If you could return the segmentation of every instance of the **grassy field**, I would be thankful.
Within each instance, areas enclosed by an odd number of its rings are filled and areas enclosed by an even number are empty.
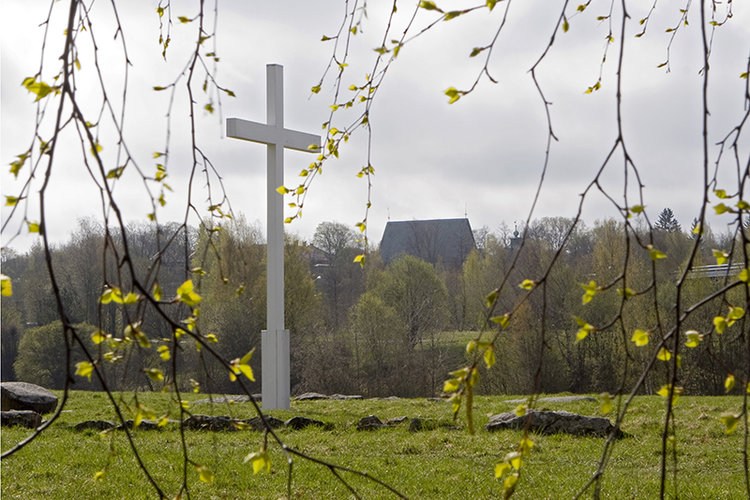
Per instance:
[[[325,460],[369,472],[413,499],[502,498],[502,487],[493,477],[494,465],[518,444],[520,431],[486,432],[483,427],[491,414],[512,410],[517,405],[505,402],[513,396],[476,397],[475,413],[479,431],[473,437],[465,431],[445,428],[409,433],[407,424],[377,431],[359,432],[354,427],[361,417],[373,414],[383,420],[402,416],[430,418],[452,425],[449,404],[422,399],[333,401],[327,400],[293,402],[291,411],[271,411],[271,415],[284,419],[298,414],[333,424],[329,429],[279,430],[288,445]],[[103,393],[74,392],[65,413],[44,435],[18,453],[2,461],[2,499],[152,498],[156,495],[138,468],[122,431],[110,432],[104,437],[93,431],[76,432],[71,426],[87,419],[115,419]],[[738,499],[747,497],[742,459],[742,429],[726,436],[718,417],[726,411],[737,412],[742,402],[740,397],[684,397],[680,398],[676,413],[677,458],[680,474],[677,487],[680,498]],[[192,461],[210,467],[215,476],[211,485],[199,481],[195,468],[188,471],[192,499],[284,498],[286,494],[286,466],[280,450],[271,449],[272,472],[255,475],[242,458],[262,445],[262,433],[248,430],[235,432],[185,431]],[[632,436],[618,442],[605,476],[603,498],[657,498],[659,491],[662,402],[661,397],[638,397],[622,428]],[[514,499],[569,498],[582,489],[595,470],[604,439],[536,435]],[[158,431],[135,430],[135,440],[149,468],[170,496],[177,493],[181,479],[180,433],[172,426]],[[322,466],[295,459],[292,496],[300,499],[352,498],[345,488]],[[193,413],[248,418],[254,416],[250,403],[218,404],[200,403],[189,406]],[[542,408],[600,415],[599,404],[585,401],[572,403],[544,403]],[[357,477],[348,477],[365,498],[394,498],[387,491]],[[158,412],[168,408],[169,394],[141,394],[138,399]],[[2,428],[2,451],[6,450],[29,433],[26,429]],[[107,472],[100,482],[92,478],[103,468]],[[206,399],[205,395],[189,394],[189,400]]]

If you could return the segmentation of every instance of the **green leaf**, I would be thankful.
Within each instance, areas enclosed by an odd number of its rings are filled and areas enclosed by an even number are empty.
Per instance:
[[[640,329],[636,329],[631,339],[636,345],[636,346],[641,347],[647,345],[649,341],[649,333],[646,331]]]
[[[633,213],[639,214],[643,212],[645,207],[642,205],[635,205],[631,207],[630,208],[629,210]]]
[[[657,355],[657,359],[661,360],[662,361],[666,361],[670,360],[672,355],[670,351],[663,347],[661,347]]]
[[[165,345],[161,345],[157,350],[162,360],[166,361],[170,359],[171,355],[169,351],[169,347]]]
[[[450,87],[444,91],[444,94],[450,98],[449,100],[449,104],[452,104],[458,100],[464,93],[464,92],[458,90],[454,87]]]
[[[426,10],[435,10],[442,13],[443,12],[439,7],[438,8],[434,2],[428,0],[424,0],[420,2],[419,7]]]
[[[528,279],[524,279],[519,285],[519,287],[526,290],[530,290],[533,289],[536,284],[536,282],[532,280]]]
[[[635,295],[635,291],[631,289],[626,287],[625,289],[617,289],[618,294],[620,295],[626,300],[630,298]]]
[[[493,306],[497,300],[499,292],[497,289],[488,294],[485,298],[485,303],[488,308]]]
[[[728,326],[732,326],[733,323],[743,317],[745,313],[743,308],[738,306],[730,306],[729,311],[727,318],[727,322]]]
[[[717,316],[713,318],[713,323],[717,333],[721,334],[726,330],[727,326],[727,322],[725,318],[721,316]]]
[[[564,17],[562,26],[563,32],[567,32],[569,29],[569,23],[566,17]]]
[[[730,434],[735,431],[740,421],[740,417],[736,415],[730,414],[723,414],[719,419],[725,426],[725,434]]]
[[[512,452],[505,455],[504,461],[508,463],[516,470],[520,470],[522,463],[522,455],[518,452]]]
[[[271,465],[269,456],[266,450],[261,450],[260,452],[256,452],[252,453],[245,457],[243,463],[250,461],[253,468],[253,473],[256,474],[264,470],[264,468],[266,472],[270,472]]]
[[[730,392],[735,386],[736,382],[735,376],[733,374],[729,374],[726,378],[724,382],[725,393],[726,392]]]
[[[465,13],[464,11],[450,11],[445,14],[444,19],[446,21],[448,21],[460,16],[461,15]]]
[[[241,358],[240,361],[241,364],[248,364],[252,358],[253,354],[254,354],[255,348],[253,348]]]
[[[91,336],[92,341],[96,344],[99,344],[103,342],[107,338],[103,331],[101,330],[96,330]]]
[[[453,392],[457,391],[460,385],[460,380],[456,378],[452,378],[454,379],[449,379],[444,382],[443,392]]]
[[[177,290],[177,300],[182,302],[189,306],[195,306],[202,300],[200,296],[194,292],[192,280],[186,280]]]
[[[152,294],[155,301],[161,301],[162,297],[162,290],[158,282],[155,282],[154,285]]]
[[[582,301],[583,305],[588,304],[599,290],[598,286],[596,284],[592,279],[588,285],[584,284],[579,285],[586,291],[582,297]]]
[[[714,257],[715,257],[717,265],[727,264],[729,256],[727,252],[720,250],[713,249],[712,252]]]
[[[3,274],[0,274],[0,295],[5,296],[12,296],[12,283],[11,278]]]
[[[750,270],[747,269],[749,268],[745,268],[738,274],[737,278],[741,281],[747,283],[750,278]]]
[[[161,370],[157,368],[150,368],[143,370],[146,374],[152,381],[157,382],[162,381],[164,378],[163,374]]]
[[[39,223],[35,222],[27,221],[27,225],[29,233],[39,233],[40,231],[40,227]]]
[[[202,482],[208,483],[212,483],[214,480],[214,475],[212,471],[209,467],[204,465],[199,465],[201,466],[196,465],[196,468],[199,474],[199,477]]]
[[[83,377],[87,377],[91,381],[91,375],[93,371],[93,366],[90,362],[86,361],[82,361],[75,364],[76,368],[75,374]]]
[[[495,472],[495,477],[496,479],[500,478],[511,470],[511,466],[509,463],[504,462],[496,464],[494,474]]]
[[[693,348],[697,347],[700,343],[702,339],[700,333],[695,330],[689,330],[685,332],[687,339],[685,344],[687,348],[688,347]]]
[[[185,16],[178,16],[178,20],[182,23],[188,23],[193,21]]]
[[[122,175],[123,172],[125,168],[123,165],[122,167],[120,167],[114,168],[108,171],[106,177],[108,179],[119,179]]]
[[[23,198],[19,198],[14,196],[9,196],[5,195],[6,201],[5,206],[14,206]]]
[[[487,0],[486,3],[486,5],[491,12],[494,8],[497,2],[497,0]]]
[[[489,369],[496,363],[495,349],[493,345],[491,345],[484,351],[483,358],[486,365],[487,369]]]
[[[610,413],[613,409],[612,399],[610,394],[608,392],[604,392],[599,395],[599,399],[601,403],[601,408],[600,406],[601,413],[606,414]]]
[[[713,207],[717,215],[720,215],[727,212],[731,211],[731,209],[723,203],[719,203]]]
[[[649,252],[650,258],[654,261],[667,258],[666,254],[654,248],[650,248]]]
[[[509,325],[510,317],[508,313],[505,314],[501,316],[494,316],[490,318],[490,321],[500,325],[503,329],[507,328]]]

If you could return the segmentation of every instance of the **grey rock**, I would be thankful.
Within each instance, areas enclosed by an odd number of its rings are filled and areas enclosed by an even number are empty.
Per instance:
[[[432,402],[443,403],[447,401],[447,398],[431,397],[430,397],[426,399],[427,401]]]
[[[139,430],[156,430],[160,429],[157,421],[147,420],[145,419],[140,421],[139,425],[135,428]],[[134,429],[134,420],[130,419],[125,421],[124,425],[121,425],[117,427],[118,430],[122,430],[125,428],[130,429]]]
[[[361,431],[364,430],[374,430],[383,428],[387,427],[379,418],[373,415],[369,415],[371,416],[363,417],[357,424],[357,430]]]
[[[540,398],[535,401],[542,402],[563,403],[581,401],[597,402],[596,398],[589,396],[554,396],[550,397],[546,397]],[[512,404],[525,404],[528,400],[526,399],[516,399],[504,401],[505,403]]]
[[[39,413],[29,410],[10,410],[6,411],[0,411],[0,422],[3,427],[8,426],[20,426],[33,429],[39,427],[42,423],[42,419]]]
[[[323,394],[312,392],[307,392],[309,393],[304,393],[293,398],[297,401],[314,400],[329,399],[329,396]]]
[[[260,431],[264,431],[266,428],[262,420],[259,416],[248,419],[242,420],[240,421],[249,425],[253,430]],[[283,420],[273,417],[269,415],[264,415],[266,421],[269,425],[273,429],[281,427],[285,425],[285,423]]]
[[[396,426],[408,420],[408,416],[400,416],[402,417],[398,417],[390,419],[385,422],[385,425],[390,426]]]
[[[384,401],[397,401],[401,399],[397,396],[390,396],[388,397],[387,397],[379,398]]]
[[[75,430],[79,431],[88,430],[103,431],[111,429],[117,426],[114,422],[103,420],[90,420],[88,421],[80,422],[74,426]]]
[[[16,410],[30,410],[41,414],[50,413],[57,407],[58,399],[52,392],[38,385],[25,382],[0,382],[1,404],[1,411]]]
[[[226,431],[237,431],[238,429],[235,425],[236,420],[226,416],[212,416],[197,414],[193,414],[182,422],[182,426],[186,429],[195,430]]]
[[[286,421],[284,425],[288,428],[299,430],[309,426],[313,426],[326,427],[324,422],[300,416],[295,416]]]
[[[503,413],[492,416],[489,422],[485,427],[489,431],[508,429],[520,430],[526,427],[529,418],[530,431],[544,434],[565,433],[577,436],[589,436],[606,437],[615,429],[607,418],[579,415],[564,411],[539,411],[533,410],[520,417],[513,413]],[[621,438],[626,435],[618,429],[616,438]]]
[[[363,396],[359,395],[350,395],[334,394],[329,397],[329,399],[334,400],[359,400],[363,399]]]

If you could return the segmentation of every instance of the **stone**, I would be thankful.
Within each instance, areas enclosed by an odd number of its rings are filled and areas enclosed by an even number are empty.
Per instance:
[[[286,421],[284,425],[288,428],[299,430],[309,426],[314,426],[325,427],[325,423],[321,421],[316,420],[301,416],[295,416]]]
[[[400,416],[402,417],[398,417],[390,419],[385,422],[385,425],[390,426],[396,426],[408,420],[408,416]]]
[[[186,429],[195,430],[226,431],[236,431],[239,429],[234,425],[237,420],[227,416],[212,416],[197,414],[193,414],[182,422],[182,426]]]
[[[114,422],[110,421],[102,420],[91,420],[87,421],[81,422],[74,426],[75,430],[80,431],[88,430],[103,431],[115,428],[117,426]]]
[[[42,418],[40,414],[34,411],[28,410],[9,410],[7,411],[0,411],[0,422],[3,427],[8,426],[20,426],[33,429],[39,427],[42,423]]]
[[[383,428],[387,427],[379,418],[373,415],[369,415],[371,416],[363,417],[357,424],[357,431],[368,430],[374,430]]]
[[[539,411],[533,410],[520,417],[510,412],[493,415],[485,427],[489,431],[494,431],[506,429],[513,429],[518,430],[525,429],[529,418],[531,419],[530,424],[530,431],[545,434],[565,433],[577,436],[587,436],[606,437],[615,429],[607,418],[586,416],[563,411]],[[625,433],[618,429],[616,438],[624,437]]]
[[[240,421],[249,425],[253,430],[260,431],[264,431],[266,428],[262,420],[259,416],[257,416],[252,418]],[[284,426],[286,424],[283,420],[273,417],[269,415],[264,415],[266,421],[270,427],[274,429]]]
[[[329,397],[329,399],[334,400],[359,400],[363,399],[363,396],[359,395],[350,395],[334,394]]]
[[[58,398],[53,393],[46,389],[35,384],[24,382],[0,382],[1,402],[1,411],[16,410],[30,410],[42,414],[53,412],[57,406]]]
[[[387,396],[389,397],[384,397],[380,398],[381,400],[386,401],[397,401],[401,399],[397,396]]]
[[[538,402],[563,403],[581,401],[597,402],[596,398],[589,396],[554,396],[550,397],[546,397],[540,398],[536,400]],[[523,404],[527,403],[527,399],[516,399],[505,401],[505,403],[512,404]]]
[[[142,419],[136,429],[139,430],[156,430],[160,429],[158,422],[150,420]],[[125,421],[124,425],[121,425],[116,428],[119,430],[130,429],[134,429],[134,420],[130,419]]]
[[[329,396],[322,394],[314,392],[309,392],[297,396],[293,399],[297,401],[314,400],[329,399]]]
[[[446,398],[434,397],[430,397],[425,400],[429,402],[443,403],[448,401],[448,399]]]

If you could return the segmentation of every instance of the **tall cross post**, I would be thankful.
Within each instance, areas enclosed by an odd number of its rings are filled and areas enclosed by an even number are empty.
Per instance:
[[[290,408],[290,366],[289,331],[284,328],[284,217],[283,195],[277,192],[277,188],[284,185],[283,170],[284,148],[307,152],[318,152],[310,145],[320,146],[320,136],[305,133],[284,128],[283,111],[283,66],[269,63],[266,68],[267,82],[267,124],[234,118],[226,119],[226,132],[228,137],[246,140],[267,145],[267,325],[261,340],[262,405],[264,410]]]

